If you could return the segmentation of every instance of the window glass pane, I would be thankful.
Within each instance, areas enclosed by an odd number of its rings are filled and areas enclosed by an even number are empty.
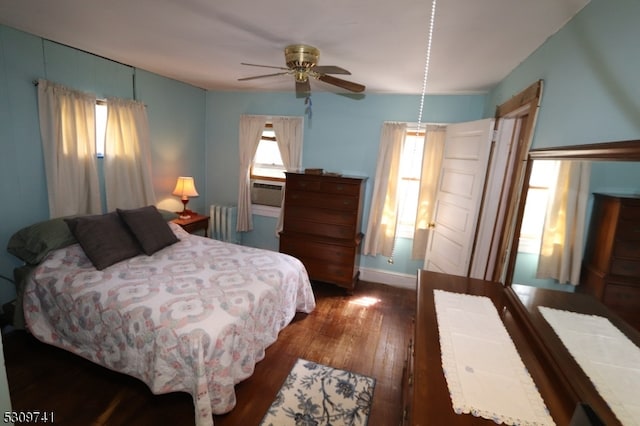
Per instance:
[[[523,221],[521,229],[521,237],[530,238],[539,238],[541,233],[545,218],[548,190],[545,188],[532,188],[528,190],[527,199],[523,216]]]
[[[107,103],[97,103],[96,106],[96,153],[98,157],[102,158],[104,155],[105,138],[106,132],[107,110]]]
[[[419,180],[401,180],[399,190],[401,195],[399,211],[399,224],[403,229],[403,236],[412,235],[416,216],[419,191]]]
[[[420,179],[423,153],[423,137],[419,136],[407,135],[403,148],[402,153],[400,167],[400,172],[402,177],[410,177],[416,179]]]
[[[531,171],[530,182],[522,222],[519,242],[518,251],[526,253],[539,253],[547,208],[549,193],[557,178],[559,163],[553,160],[535,160]]]
[[[400,169],[400,180],[398,186],[399,206],[397,235],[404,238],[413,238],[414,229],[419,195],[420,182],[424,144],[424,135],[414,135],[407,133],[401,154]]]
[[[556,178],[558,171],[558,161],[552,160],[537,160],[533,162],[530,180],[530,186],[548,188]]]
[[[285,169],[276,140],[262,139],[260,140],[254,159],[252,173],[254,176],[258,176],[285,179]],[[268,137],[275,138],[275,133],[271,130],[265,129],[263,132],[263,137]]]

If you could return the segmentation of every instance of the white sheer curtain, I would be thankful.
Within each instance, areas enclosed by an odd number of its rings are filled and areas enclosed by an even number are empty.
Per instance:
[[[239,173],[238,206],[237,229],[240,232],[252,230],[251,196],[250,191],[250,173],[251,165],[264,129],[267,120],[265,116],[257,116],[243,115],[240,117],[239,132],[239,156],[240,168]]]
[[[401,154],[407,128],[407,123],[393,122],[384,122],[382,128],[371,205],[363,249],[363,255],[375,255],[382,254],[388,257],[392,257],[398,217],[398,178]]]
[[[590,166],[589,162],[575,161],[561,161],[558,172],[558,177],[556,186],[549,195],[549,199],[543,232],[540,255],[536,277],[557,279],[560,284],[569,283],[578,286],[583,253],[584,231],[587,202],[589,194]]]
[[[150,134],[145,105],[139,101],[110,98],[106,100],[108,109],[106,131],[104,165],[105,186],[107,210],[111,211],[117,208],[125,209],[142,207],[148,205],[155,204],[155,198],[152,181],[151,167]]]
[[[50,217],[55,217],[78,214],[97,214],[102,212],[100,197],[95,146],[95,111],[96,99],[95,95],[79,92],[45,80],[38,80],[38,103],[40,126],[47,182]]]
[[[418,208],[416,216],[412,249],[412,259],[424,259],[431,228],[429,224],[433,221],[433,217],[438,184],[442,163],[446,132],[446,128],[441,126],[428,126],[426,131],[420,182],[420,190],[418,202]]]
[[[287,171],[295,171],[301,168],[302,158],[303,134],[303,129],[304,121],[302,117],[275,117],[272,121],[274,131],[283,163]],[[281,208],[276,229],[276,237],[283,228],[283,210]],[[284,190],[281,195],[284,197]]]

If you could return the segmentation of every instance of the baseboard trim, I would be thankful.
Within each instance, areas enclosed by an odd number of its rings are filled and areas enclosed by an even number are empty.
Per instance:
[[[364,281],[368,281],[387,285],[400,288],[416,290],[416,275],[386,271],[377,269],[367,268],[360,268],[360,279]]]

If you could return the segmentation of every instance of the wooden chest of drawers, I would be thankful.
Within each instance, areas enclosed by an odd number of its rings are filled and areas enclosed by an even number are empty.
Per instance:
[[[311,279],[335,284],[350,290],[354,288],[359,275],[358,267],[360,252],[360,244],[363,237],[361,230],[362,209],[365,178],[294,173],[287,173],[285,194],[283,230],[280,234],[280,251],[291,255],[301,260],[307,269]]]
[[[630,196],[603,194],[594,194],[594,204],[584,260],[582,282],[578,290],[592,294],[638,329],[640,329],[640,196]]]

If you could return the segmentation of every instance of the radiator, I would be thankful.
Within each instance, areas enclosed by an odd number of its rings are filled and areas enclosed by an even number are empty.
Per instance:
[[[236,230],[237,212],[237,207],[233,206],[211,205],[210,210],[210,237],[222,241],[234,243],[239,243]]]

